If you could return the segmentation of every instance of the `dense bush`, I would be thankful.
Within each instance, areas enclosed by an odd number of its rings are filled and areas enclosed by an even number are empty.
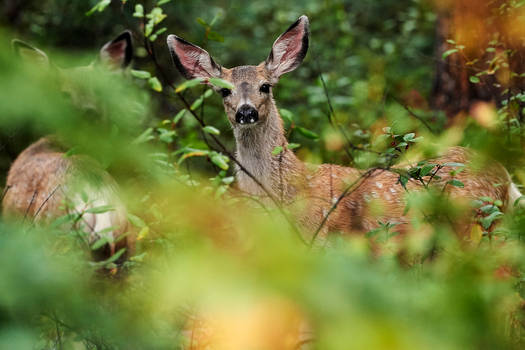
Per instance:
[[[102,164],[119,182],[138,241],[136,254],[116,270],[113,260],[94,264],[78,243],[77,232],[56,226],[38,227],[27,217],[22,225],[3,221],[0,226],[0,348],[90,349],[181,348],[192,341],[183,335],[192,316],[202,314],[221,320],[222,336],[240,349],[249,348],[244,339],[266,339],[258,348],[275,348],[272,337],[285,337],[288,320],[306,319],[315,332],[315,349],[499,348],[523,347],[523,235],[525,214],[518,204],[511,214],[500,213],[501,205],[482,198],[480,226],[462,243],[455,236],[446,220],[456,209],[442,203],[435,193],[409,194],[408,204],[425,212],[425,220],[417,221],[403,246],[407,258],[399,259],[394,223],[382,223],[381,228],[364,236],[332,235],[327,246],[312,248],[304,244],[279,208],[254,209],[253,200],[231,195],[233,164],[215,138],[230,151],[235,146],[220,98],[205,85],[188,86],[172,65],[164,39],[172,32],[207,49],[225,67],[257,63],[265,59],[275,38],[304,12],[311,21],[311,48],[300,69],[283,77],[274,92],[290,141],[299,145],[296,152],[301,159],[313,163],[330,162],[363,169],[430,157],[453,145],[469,146],[507,166],[517,183],[523,182],[523,86],[507,92],[507,102],[497,106],[486,103],[471,111],[471,117],[453,118],[428,107],[436,61],[461,52],[462,43],[450,40],[452,52],[435,57],[437,9],[427,1],[246,1],[96,1],[76,2],[50,0],[24,2],[6,1],[0,43],[0,123],[2,179],[17,154],[38,136],[57,133],[73,153],[87,154]],[[122,76],[96,70],[89,76],[70,76],[75,88],[90,91],[103,113],[96,115],[77,107],[61,91],[62,81],[54,70],[21,62],[11,51],[10,40],[17,36],[46,50],[53,63],[63,68],[85,65],[95,58],[98,47],[126,28],[132,30],[136,46],[133,67]],[[502,10],[523,19],[524,1],[507,1]],[[400,176],[418,178],[426,164],[421,163]],[[371,238],[381,243],[381,255],[371,248]],[[510,71],[510,76],[523,77],[524,72]],[[511,56],[512,48],[497,46]],[[479,22],[490,24],[491,18],[479,18]],[[496,220],[500,225],[489,234]]]

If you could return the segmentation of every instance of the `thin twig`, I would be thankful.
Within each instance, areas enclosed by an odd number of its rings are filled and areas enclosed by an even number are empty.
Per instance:
[[[241,171],[242,171],[256,183],[277,207],[282,215],[284,216],[294,232],[301,241],[306,244],[306,242],[299,231],[294,222],[285,212],[282,207],[282,205],[264,185],[247,169],[241,164],[238,160],[224,145],[215,135],[211,134],[209,136],[226,156],[238,166]],[[171,83],[162,67],[158,62],[153,46],[144,35],[144,45],[157,70],[161,75],[165,83],[175,91],[175,86]],[[202,118],[201,118],[192,110],[190,105],[180,92],[175,92],[176,96],[178,97],[185,107],[203,128],[206,126]]]
[[[40,212],[41,210],[48,201],[55,193],[60,186],[61,185],[57,185],[53,191],[49,194],[39,207],[34,216],[33,217],[33,222],[35,222],[36,218]]]
[[[319,233],[323,227],[326,223],[330,215],[337,207],[344,197],[349,194],[356,190],[359,186],[353,188],[357,183],[369,177],[372,173],[381,168],[372,168],[365,172],[358,178],[353,182],[347,186],[330,208],[324,217],[322,221],[318,227],[313,235],[311,240],[308,246],[312,247]],[[380,170],[386,170],[385,168]]]
[[[389,96],[397,103],[401,106],[412,116],[421,122],[431,133],[435,134],[437,133],[424,118],[418,115],[409,107],[404,103],[392,95]]]
[[[38,192],[39,191],[35,190],[32,197],[30,202],[27,208],[26,209],[23,220],[24,223],[25,221],[25,220],[30,209]]]
[[[13,185],[7,185],[4,190],[2,194],[2,196],[0,200],[0,201],[4,201],[3,200],[5,197],[8,191],[12,186]]]
[[[372,150],[363,148],[353,144],[341,125],[338,122],[336,116],[335,111],[333,107],[328,89],[322,73],[320,67],[319,63],[316,59],[318,70],[318,74],[320,78],[329,109],[328,119],[333,128],[339,131],[339,132],[344,138],[346,142],[348,147],[349,147],[353,150],[361,151],[378,154],[382,153]],[[345,151],[350,159],[353,160],[353,157],[350,152],[348,148],[344,148]]]

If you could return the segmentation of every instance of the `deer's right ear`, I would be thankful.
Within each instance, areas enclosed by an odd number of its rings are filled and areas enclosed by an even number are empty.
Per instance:
[[[207,51],[197,46],[192,44],[177,36],[172,34],[167,37],[167,43],[173,60],[176,66],[181,73],[187,79],[201,78],[206,79],[213,77],[219,77],[221,74],[221,69],[220,65],[216,64]]]
[[[11,43],[12,43],[12,47],[16,55],[26,62],[48,68],[50,65],[48,56],[42,51],[36,48],[25,42],[18,39],[13,39]]]

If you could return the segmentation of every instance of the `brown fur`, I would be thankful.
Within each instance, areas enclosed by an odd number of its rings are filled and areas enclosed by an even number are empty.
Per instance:
[[[110,175],[101,168],[96,161],[88,157],[76,155],[67,157],[54,136],[49,136],[41,139],[31,145],[20,154],[10,168],[7,179],[2,206],[4,216],[13,218],[22,218],[22,221],[30,223],[35,222],[48,223],[65,214],[82,214],[81,220],[76,223],[77,227],[88,233],[87,241],[92,244],[103,235],[114,241],[94,252],[96,260],[108,258],[121,248],[128,248],[122,258],[134,251],[134,237],[131,233],[128,223],[126,210],[117,193],[117,185]],[[101,47],[99,60],[109,72],[120,72],[129,64],[133,54],[130,31],[125,31],[113,40]],[[97,109],[95,99],[90,95],[90,91],[82,91],[70,81],[69,76],[75,74],[90,75],[95,65],[94,63],[84,67],[76,67],[65,70],[55,67],[62,90],[68,94],[76,107],[83,109]],[[17,55],[27,63],[42,65],[46,68],[51,68],[51,63],[44,52],[19,40],[13,40],[13,47]],[[102,213],[85,212],[100,206],[109,206],[115,209]],[[105,232],[112,226],[111,232]]]
[[[31,145],[20,154],[10,168],[6,183],[5,195],[2,204],[4,216],[10,218],[21,218],[28,223],[35,222],[48,223],[55,219],[68,213],[76,213],[102,205],[112,205],[114,210],[99,214],[86,213],[78,225],[90,234],[89,238],[92,243],[98,237],[97,232],[100,227],[107,226],[113,226],[117,228],[111,233],[116,242],[115,246],[105,246],[102,251],[94,252],[97,258],[104,259],[120,249],[126,247],[130,253],[134,248],[134,240],[132,234],[120,239],[129,229],[124,205],[119,200],[116,184],[109,174],[99,167],[96,162],[88,157],[75,155],[66,157],[53,137],[45,137]],[[80,198],[80,191],[85,191],[91,202],[85,204]]]
[[[362,233],[378,227],[378,221],[399,223],[397,230],[405,231],[410,218],[405,214],[405,191],[420,190],[423,186],[414,180],[409,181],[405,190],[399,182],[399,174],[391,171],[377,170],[362,178],[364,171],[328,164],[312,167],[305,165],[288,148],[282,122],[271,91],[265,92],[260,89],[263,84],[273,85],[281,75],[296,68],[305,56],[308,45],[308,19],[303,16],[276,40],[267,59],[257,66],[243,66],[226,69],[216,64],[206,51],[174,35],[168,36],[168,45],[175,63],[185,77],[207,79],[215,76],[227,81],[235,87],[224,96],[224,108],[233,129],[237,147],[236,155],[239,162],[262,183],[264,189],[243,171],[237,168],[237,182],[241,190],[253,195],[264,196],[268,194],[286,204],[293,205],[299,221],[309,232],[316,232],[334,204],[342,194],[349,183],[356,181],[355,185],[339,202],[326,221],[321,234],[325,235],[328,231],[358,232]],[[511,192],[513,198],[519,193],[511,183],[508,173],[500,164],[493,162],[479,172],[471,165],[472,153],[463,148],[455,146],[442,156],[431,161],[437,164],[452,162],[467,164],[467,168],[453,177],[464,184],[464,189],[445,184],[452,178],[450,166],[443,167],[432,182],[432,187],[442,191],[453,199],[474,199],[484,195],[507,204]],[[259,120],[251,123],[236,123],[236,113],[247,104],[258,112]],[[471,226],[470,218],[456,221],[453,225],[458,234],[465,235]],[[374,215],[370,203],[376,201],[383,205],[383,215]],[[284,149],[279,155],[271,155],[277,145]]]

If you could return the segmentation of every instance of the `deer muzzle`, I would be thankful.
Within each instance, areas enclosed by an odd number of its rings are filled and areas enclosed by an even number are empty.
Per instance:
[[[258,111],[253,107],[247,104],[243,104],[237,111],[235,117],[236,122],[239,124],[247,125],[256,123],[259,119]]]

